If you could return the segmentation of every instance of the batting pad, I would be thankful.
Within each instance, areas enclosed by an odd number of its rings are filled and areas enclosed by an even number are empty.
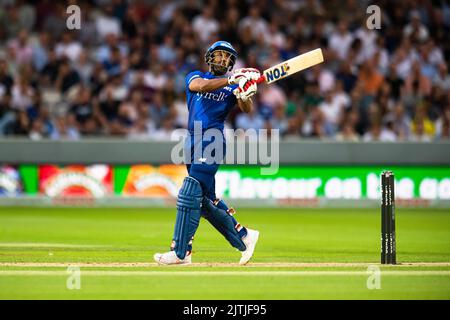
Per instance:
[[[183,259],[185,258],[190,241],[198,227],[201,215],[201,207],[203,196],[201,185],[197,180],[191,177],[186,177],[179,192],[177,202],[177,215],[176,220],[173,240],[175,243],[174,249],[178,258]]]
[[[236,227],[238,224],[236,220],[225,210],[214,204],[211,200],[204,196],[203,202],[204,210],[204,218],[208,220],[227,240],[232,246],[241,251],[245,250],[246,247],[238,233]],[[220,205],[226,208],[226,204],[222,202]]]

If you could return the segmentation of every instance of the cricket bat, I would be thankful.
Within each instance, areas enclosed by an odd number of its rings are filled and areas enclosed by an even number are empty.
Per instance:
[[[263,71],[263,75],[255,82],[260,83],[265,82],[269,84],[289,76],[300,71],[318,64],[324,62],[322,51],[319,47],[318,49],[313,50],[297,56],[281,63],[271,67]]]

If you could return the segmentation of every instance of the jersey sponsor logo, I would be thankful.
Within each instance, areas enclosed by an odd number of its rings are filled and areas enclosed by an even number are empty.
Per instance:
[[[197,100],[204,98],[220,102],[225,101],[226,96],[224,92],[215,93],[209,92],[202,93],[198,92],[197,93]]]

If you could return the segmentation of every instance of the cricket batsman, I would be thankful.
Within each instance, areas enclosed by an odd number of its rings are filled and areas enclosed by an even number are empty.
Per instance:
[[[172,243],[169,252],[155,254],[154,258],[157,263],[165,265],[178,264],[190,264],[192,257],[192,244],[201,216],[208,220],[225,238],[230,244],[243,253],[239,263],[243,265],[247,263],[252,256],[260,233],[240,225],[233,216],[235,212],[234,208],[229,208],[224,201],[216,198],[215,189],[215,175],[225,154],[224,122],[229,112],[236,104],[244,112],[250,112],[253,106],[251,97],[256,94],[257,90],[256,80],[260,77],[260,72],[256,69],[250,68],[236,69],[228,78],[226,74],[232,70],[237,58],[237,53],[230,43],[223,41],[217,41],[209,47],[205,55],[205,61],[209,68],[209,72],[194,71],[188,74],[185,79],[189,120],[188,127],[190,134],[189,145],[191,158],[187,165],[188,176],[184,180],[177,199],[177,213]],[[202,133],[209,129],[219,129],[222,133],[222,138],[209,140],[194,136],[194,123],[201,123]],[[212,143],[223,148],[223,157],[218,161],[209,158],[202,152]],[[199,153],[201,158],[196,159]]]

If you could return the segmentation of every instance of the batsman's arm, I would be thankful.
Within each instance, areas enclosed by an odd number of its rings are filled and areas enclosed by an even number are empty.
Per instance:
[[[243,112],[247,113],[251,112],[251,111],[253,107],[253,103],[251,98],[247,99],[248,100],[243,100],[239,98],[237,99],[238,105],[238,106]]]
[[[189,85],[189,90],[196,92],[210,92],[224,87],[228,85],[228,78],[224,78],[208,79],[208,80],[201,78],[196,78],[191,81]]]

